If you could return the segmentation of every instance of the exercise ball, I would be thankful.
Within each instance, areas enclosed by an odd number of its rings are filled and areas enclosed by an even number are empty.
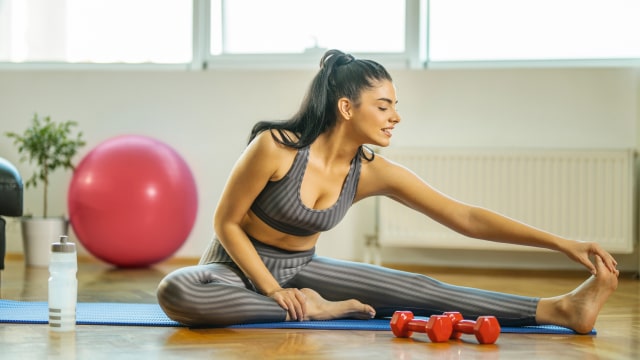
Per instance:
[[[176,151],[166,144],[153,138],[135,135],[124,135],[106,140],[95,147],[80,161],[73,174],[67,197],[70,222],[79,242],[95,257],[119,267],[144,267],[168,258],[185,242],[193,226],[197,210],[197,191],[194,178],[187,164]]]

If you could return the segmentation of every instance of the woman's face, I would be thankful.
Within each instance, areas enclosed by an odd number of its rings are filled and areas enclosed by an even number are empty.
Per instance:
[[[386,80],[377,83],[373,88],[367,89],[361,92],[360,100],[358,104],[354,104],[351,119],[356,134],[362,137],[362,143],[380,146],[388,146],[395,126],[401,119],[397,109],[397,101],[395,88],[392,82]]]

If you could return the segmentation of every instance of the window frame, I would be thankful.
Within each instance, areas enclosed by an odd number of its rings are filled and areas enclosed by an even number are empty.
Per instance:
[[[192,62],[172,64],[139,63],[135,64],[123,63],[81,63],[59,62],[23,62],[17,63],[0,61],[0,70],[123,70],[142,71],[146,70],[187,71],[205,71],[211,69],[315,69],[325,49],[311,49],[301,54],[231,54],[211,55],[210,50],[210,31],[211,27],[210,10],[211,4],[210,0],[193,0],[192,50]],[[429,0],[405,0],[405,51],[400,53],[353,53],[354,56],[362,58],[374,58],[389,68],[410,69],[455,69],[484,68],[523,68],[578,67],[640,67],[640,58],[620,59],[560,59],[526,60],[434,61],[429,59]]]
[[[329,49],[317,48],[312,48],[300,54],[281,53],[261,54],[231,54],[211,55],[210,50],[210,44],[208,35],[210,31],[210,16],[205,16],[199,32],[206,34],[200,43],[203,57],[199,59],[204,69],[250,68],[255,69],[300,69],[317,68],[319,60],[324,52]],[[426,34],[420,31],[420,12],[427,0],[405,0],[405,51],[396,53],[351,52],[355,56],[361,58],[374,58],[390,68],[422,68],[424,60],[420,58],[420,44],[426,38]],[[210,14],[210,0],[194,0],[203,2],[202,7],[206,14]],[[234,0],[221,0],[225,2]]]

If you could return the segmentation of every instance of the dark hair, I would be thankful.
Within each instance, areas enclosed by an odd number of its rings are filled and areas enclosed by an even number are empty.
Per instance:
[[[323,56],[320,62],[320,69],[314,78],[299,110],[291,119],[283,121],[260,121],[254,125],[249,139],[249,143],[260,133],[266,130],[270,130],[274,139],[284,145],[296,148],[302,148],[308,146],[321,134],[335,125],[337,120],[337,105],[338,99],[345,97],[357,104],[360,100],[360,95],[363,90],[373,88],[376,82],[384,80],[392,81],[391,76],[383,66],[372,60],[357,59],[338,50],[329,50]],[[358,152],[361,157],[368,158],[362,146]],[[287,135],[286,130],[296,134],[297,139],[293,139]],[[274,134],[274,130],[278,132],[279,137]],[[371,160],[374,152],[370,152]]]

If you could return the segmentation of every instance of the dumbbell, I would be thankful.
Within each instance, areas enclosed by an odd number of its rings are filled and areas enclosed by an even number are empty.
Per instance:
[[[459,339],[463,333],[466,334],[474,334],[479,343],[484,344],[494,344],[500,334],[501,329],[497,319],[493,316],[479,316],[476,321],[470,320],[465,320],[459,312],[446,312],[443,314],[447,316],[451,319],[453,326],[453,331],[451,335],[451,339]]]
[[[416,319],[411,311],[396,311],[392,317],[390,324],[393,334],[397,337],[406,338],[412,336],[413,332],[425,333],[432,342],[443,342],[448,341],[453,331],[453,327],[451,317],[447,315],[432,315],[428,320]]]

